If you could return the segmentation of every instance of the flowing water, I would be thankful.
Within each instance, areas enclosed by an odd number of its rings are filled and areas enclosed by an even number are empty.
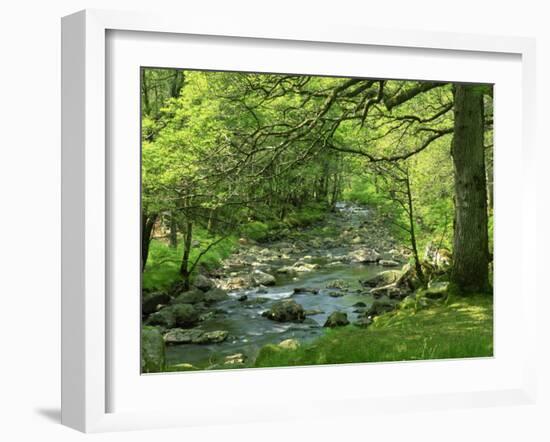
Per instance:
[[[205,331],[224,330],[229,331],[229,337],[224,342],[210,345],[198,345],[188,344],[167,347],[167,365],[186,363],[203,368],[219,363],[226,356],[242,352],[249,358],[255,358],[260,348],[267,343],[276,344],[290,338],[303,342],[311,341],[323,333],[323,325],[329,315],[335,311],[347,312],[349,322],[354,322],[357,318],[355,303],[362,302],[368,306],[374,300],[360,288],[359,280],[372,277],[385,269],[375,264],[347,264],[336,262],[329,265],[322,265],[320,269],[292,275],[276,275],[277,280],[275,286],[267,287],[235,290],[229,293],[230,299],[216,304],[216,308],[223,313],[201,322],[200,329]],[[275,302],[285,298],[292,298],[307,311],[316,310],[316,314],[308,315],[303,323],[281,323],[270,320],[260,315]],[[331,221],[339,228],[349,228],[363,223],[368,217],[368,211],[361,207],[340,205],[337,213]],[[354,247],[340,243],[338,247],[301,251],[302,256],[313,255],[313,259],[329,254],[337,256],[350,251]],[[328,283],[334,280],[346,281],[349,286],[340,297],[329,296],[337,290],[326,288]],[[296,287],[305,287],[318,290],[318,294],[308,293],[294,293]],[[239,300],[244,294],[247,298],[246,302]],[[253,303],[259,297],[258,303]]]

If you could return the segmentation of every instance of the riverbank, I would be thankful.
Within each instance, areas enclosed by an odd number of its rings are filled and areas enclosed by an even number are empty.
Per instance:
[[[417,309],[412,306],[400,308],[374,318],[373,324],[366,329],[350,326],[328,330],[325,335],[311,343],[299,345],[298,347],[270,345],[262,348],[253,367],[301,366],[308,365],[419,360],[479,357],[489,357],[493,355],[493,297],[484,293],[465,297],[453,297],[433,303],[423,308]]]
[[[482,356],[490,355],[492,351],[492,308],[487,297],[480,296],[450,301],[446,282],[433,280],[428,290],[415,291],[414,271],[408,264],[407,252],[392,238],[385,221],[371,208],[349,204],[339,204],[336,211],[327,213],[322,220],[306,227],[294,229],[275,239],[259,243],[243,237],[219,266],[199,275],[190,291],[173,290],[144,294],[144,325],[154,326],[165,345],[162,371],[176,371],[423,359]]]

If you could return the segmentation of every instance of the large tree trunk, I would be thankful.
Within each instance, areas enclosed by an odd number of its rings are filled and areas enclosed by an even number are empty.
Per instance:
[[[455,91],[454,116],[454,136],[452,146],[452,154],[454,167],[455,187],[455,212],[453,265],[451,273],[451,280],[461,292],[479,292],[487,291],[489,287],[488,276],[489,255],[488,251],[487,192],[483,137],[484,130],[483,123],[483,94],[475,85],[457,85]]]
[[[142,212],[142,256],[141,269],[143,273],[147,262],[152,234],[155,223],[157,219],[157,215],[155,214],[148,215]]]

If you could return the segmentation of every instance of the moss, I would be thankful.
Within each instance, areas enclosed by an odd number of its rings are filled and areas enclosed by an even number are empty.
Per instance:
[[[151,373],[163,371],[165,364],[165,346],[163,338],[160,332],[156,327],[144,326],[141,332],[141,369],[143,373]]]

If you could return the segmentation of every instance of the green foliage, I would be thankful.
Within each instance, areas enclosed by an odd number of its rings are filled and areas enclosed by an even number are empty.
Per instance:
[[[323,219],[326,212],[342,199],[374,207],[387,221],[395,238],[404,244],[410,243],[410,225],[414,227],[419,251],[429,242],[451,249],[452,245],[453,196],[454,190],[452,158],[450,154],[453,126],[453,84],[443,82],[424,89],[425,84],[417,81],[354,79],[289,75],[194,71],[144,68],[142,72],[142,204],[144,217],[158,220],[154,229],[176,228],[181,237],[192,225],[193,239],[200,240],[206,229],[216,237],[241,234],[257,241],[268,241],[290,230],[313,225]],[[144,287],[164,286],[175,279],[183,251],[153,243],[143,278]],[[399,196],[403,191],[403,182],[392,173],[399,168],[406,170],[414,209],[413,220],[408,219],[406,208]],[[485,134],[487,174],[492,175],[492,128],[489,122]],[[485,95],[485,116],[492,118],[492,86],[478,85],[479,92]],[[220,261],[212,256],[223,247],[223,242],[201,258],[201,265],[212,266]],[[191,252],[191,261],[199,255],[195,246]],[[418,88],[422,89],[421,94],[408,94]],[[396,100],[403,93],[411,98]]]
[[[326,214],[327,208],[326,204],[318,203],[313,202],[299,209],[295,210],[285,217],[284,224],[289,227],[306,227],[311,225],[322,220]]]
[[[149,257],[146,268],[142,275],[142,288],[150,290],[164,290],[170,287],[170,285],[179,279],[179,272],[183,251],[183,247],[180,240],[178,248],[169,247],[165,242],[158,240],[152,240],[150,247]],[[234,249],[237,243],[236,237],[231,236],[218,243],[210,249],[201,257],[200,266],[206,270],[211,270],[217,267],[223,259],[229,256]],[[201,244],[192,248],[190,258],[193,262],[206,246],[220,237],[210,235],[204,230],[197,230],[194,236],[194,240]]]
[[[270,228],[266,223],[259,221],[252,221],[244,226],[242,230],[242,234],[246,237],[256,241],[262,241],[266,240],[269,236]]]
[[[366,329],[358,328],[352,325],[337,329],[328,330],[323,336],[312,343],[303,345],[296,350],[287,350],[272,346],[263,347],[255,363],[255,367],[295,366],[304,365],[375,362],[474,357],[488,357],[493,355],[493,330],[492,297],[487,295],[476,295],[463,298],[456,297],[445,303],[435,303],[426,308],[417,311],[404,308],[377,317],[372,325]]]

